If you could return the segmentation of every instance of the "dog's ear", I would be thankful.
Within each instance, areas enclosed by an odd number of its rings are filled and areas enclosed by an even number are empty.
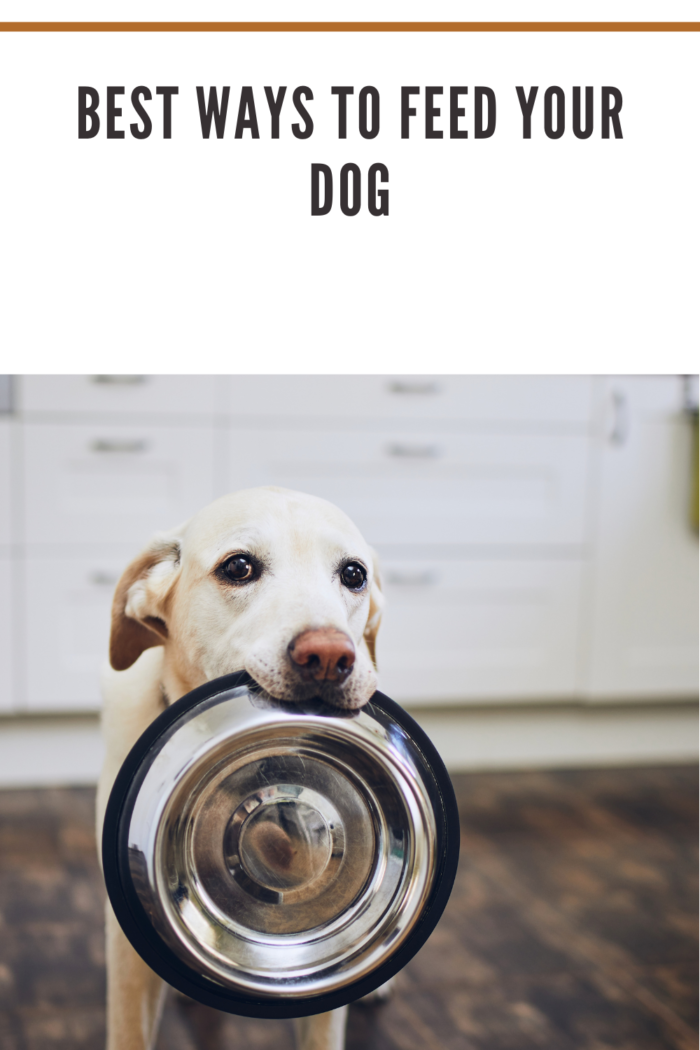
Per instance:
[[[175,535],[158,535],[151,543],[127,568],[117,584],[112,606],[110,645],[110,663],[115,670],[122,671],[132,666],[145,649],[164,644],[168,636],[168,630],[164,615],[166,600],[179,573],[180,557],[180,543]]]
[[[381,588],[381,580],[378,557],[375,551],[372,551],[373,569],[373,580],[370,595],[370,604],[368,618],[364,631],[364,637],[373,663],[376,669],[376,637],[380,624],[385,601]]]

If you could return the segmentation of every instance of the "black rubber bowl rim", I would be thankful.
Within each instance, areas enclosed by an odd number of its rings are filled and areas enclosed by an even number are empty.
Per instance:
[[[457,804],[449,775],[435,747],[420,726],[395,702],[378,691],[371,697],[370,703],[388,714],[409,736],[420,751],[433,778],[433,784],[427,784],[436,817],[438,857],[433,890],[420,918],[401,946],[374,970],[359,980],[333,992],[300,998],[280,997],[261,998],[234,992],[190,969],[165,943],[152,925],[133,887],[128,865],[128,830],[136,796],[150,765],[146,759],[161,737],[181,715],[204,701],[241,686],[257,687],[247,672],[237,672],[213,680],[197,688],[170,706],[149,725],[129,753],[115,780],[106,809],[102,841],[103,872],[110,901],[120,926],[139,955],[166,982],[183,993],[207,1005],[229,1013],[260,1018],[281,1019],[307,1016],[339,1008],[370,993],[400,971],[426,942],[444,911],[452,889],[458,865],[460,834]]]

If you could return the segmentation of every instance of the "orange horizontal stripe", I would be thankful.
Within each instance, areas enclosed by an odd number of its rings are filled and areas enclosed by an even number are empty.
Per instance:
[[[138,22],[21,22],[10,22],[0,22],[0,32],[39,32],[46,33],[69,32],[153,32],[272,33],[319,32],[323,33],[370,32],[388,33],[431,32],[457,33],[504,32],[700,32],[700,22],[420,22],[153,22],[144,21]]]

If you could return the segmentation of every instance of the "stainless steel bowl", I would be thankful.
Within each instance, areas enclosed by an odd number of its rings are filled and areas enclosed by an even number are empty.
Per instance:
[[[290,1017],[322,1012],[361,997],[396,973],[428,938],[446,904],[456,870],[459,836],[456,805],[449,778],[432,744],[404,710],[378,692],[361,711],[345,712],[319,704],[283,704],[266,697],[243,672],[209,682],[171,706],[139,739],[117,777],[108,806],[103,836],[104,877],[115,913],[133,946],[157,973],[189,995],[229,1012],[271,1017]]]

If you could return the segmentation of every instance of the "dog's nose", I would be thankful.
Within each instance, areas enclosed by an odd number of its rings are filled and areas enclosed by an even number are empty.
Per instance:
[[[330,628],[307,630],[296,637],[289,647],[290,658],[301,670],[317,681],[342,682],[350,673],[355,661],[355,649],[352,639],[342,631]]]

